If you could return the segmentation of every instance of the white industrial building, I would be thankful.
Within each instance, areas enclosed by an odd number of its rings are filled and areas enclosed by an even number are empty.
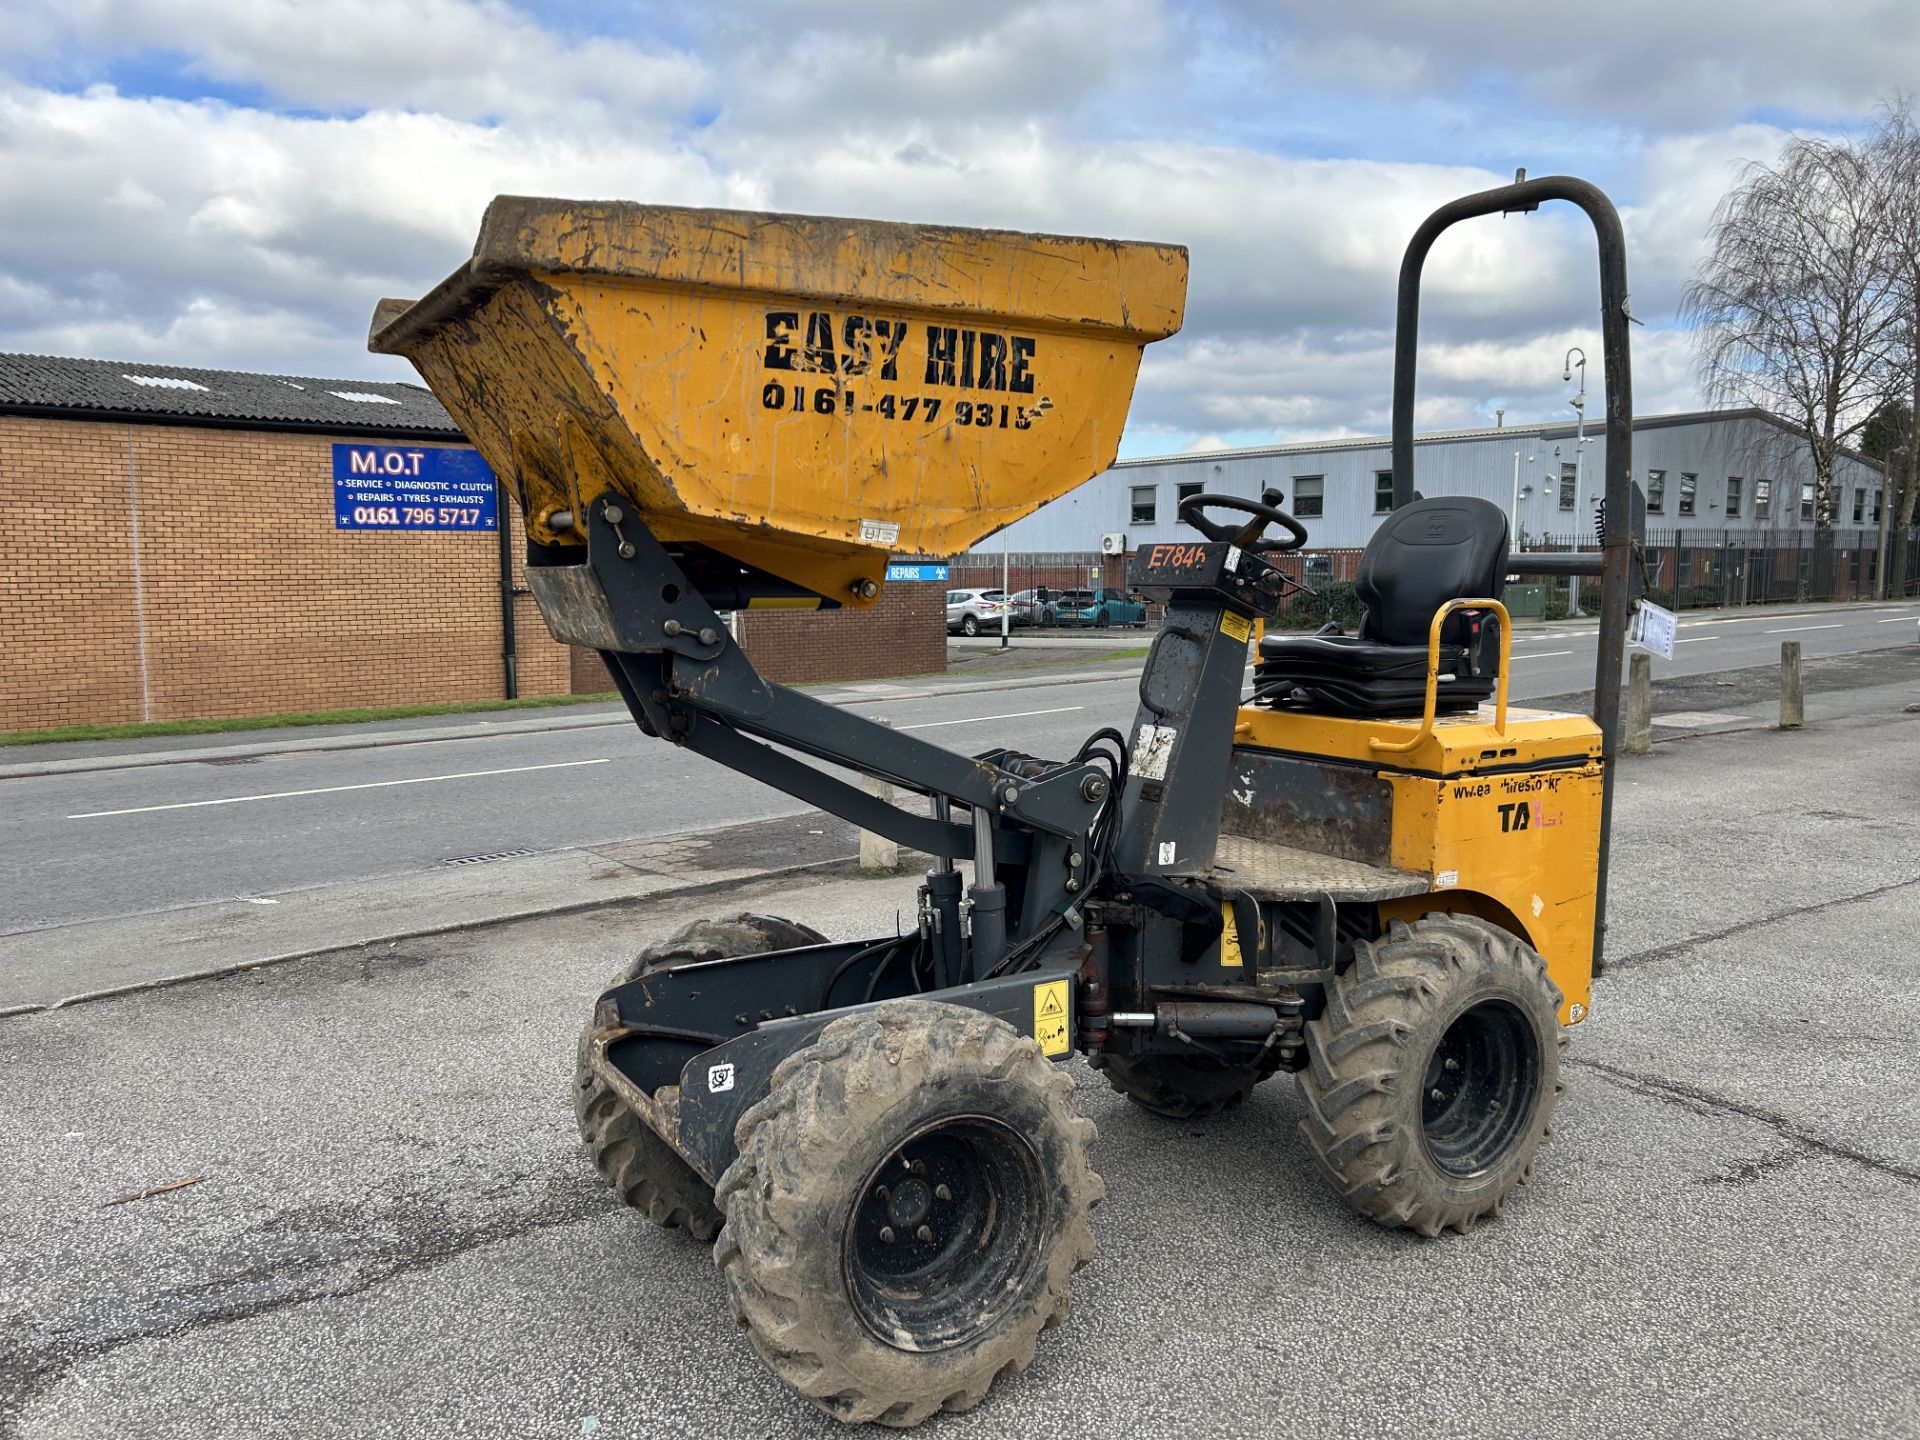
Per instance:
[[[1104,536],[1122,535],[1127,552],[1147,543],[1193,537],[1175,518],[1179,500],[1201,491],[1256,497],[1269,486],[1285,493],[1284,507],[1307,526],[1309,550],[1360,550],[1391,506],[1390,442],[1387,437],[1348,438],[1121,460],[1105,473],[996,535],[987,547],[1022,552],[1083,552],[1100,548]],[[1723,535],[1780,532],[1782,539],[1814,529],[1814,478],[1808,445],[1796,431],[1766,411],[1748,409],[1635,418],[1633,476],[1647,493],[1649,539],[1710,547]],[[1517,545],[1591,537],[1604,482],[1606,442],[1598,419],[1588,421],[1584,444],[1575,424],[1523,425],[1434,433],[1416,437],[1415,486],[1423,495],[1479,495],[1507,509]],[[1835,529],[1877,528],[1884,472],[1879,463],[1848,450],[1837,461]]]

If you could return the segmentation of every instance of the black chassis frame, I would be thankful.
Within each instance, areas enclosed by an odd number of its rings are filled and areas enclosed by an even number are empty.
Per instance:
[[[766,1092],[775,1068],[842,1014],[914,993],[995,1014],[1030,1031],[1043,988],[1066,980],[1068,1043],[1049,1053],[1205,1053],[1225,1061],[1299,1067],[1301,1027],[1318,1012],[1341,954],[1378,927],[1371,903],[1342,908],[1333,894],[1306,901],[1259,901],[1211,882],[1251,620],[1274,616],[1292,583],[1263,558],[1258,519],[1232,539],[1155,546],[1134,556],[1128,582],[1167,608],[1139,682],[1139,706],[1114,794],[1110,770],[1084,757],[1056,763],[1002,748],[969,759],[761,678],[715,610],[797,593],[793,585],[693,545],[668,549],[609,491],[574,519],[587,548],[529,546],[528,582],[556,639],[599,650],[640,727],[930,856],[917,933],[667,967],[605,990],[590,1024],[589,1058],[597,1074],[709,1181],[734,1158],[734,1124]],[[1414,498],[1412,416],[1420,270],[1434,238],[1457,220],[1568,199],[1586,210],[1599,235],[1607,411],[1606,514],[1629,521],[1609,526],[1601,556],[1513,557],[1513,573],[1599,574],[1604,582],[1595,711],[1606,761],[1595,963],[1600,961],[1621,651],[1644,520],[1630,476],[1631,413],[1624,242],[1613,206],[1587,182],[1555,176],[1468,196],[1436,211],[1414,236],[1402,267],[1396,342],[1393,451],[1396,507]],[[933,800],[929,817],[898,808],[798,756],[883,778]],[[1245,960],[1231,970],[1221,964],[1222,907],[1230,908]],[[976,870],[964,904],[954,860],[966,856]],[[970,812],[971,825],[951,820],[954,804]]]
[[[1056,1055],[1108,1047],[1122,1051],[1271,1044],[1283,1019],[1302,1009],[1292,991],[1255,1004],[1247,966],[1226,972],[1217,963],[1221,897],[1204,878],[1214,858],[1251,620],[1274,614],[1290,582],[1254,550],[1222,541],[1180,545],[1159,565],[1137,555],[1131,583],[1168,606],[1140,680],[1140,706],[1117,793],[1114,768],[1086,758],[1052,762],[1003,748],[969,758],[761,678],[723,624],[712,601],[734,606],[789,587],[693,548],[663,546],[614,493],[601,494],[575,523],[587,540],[584,564],[577,547],[529,546],[528,581],[556,638],[598,649],[641,728],[935,858],[923,887],[917,932],[662,968],[605,990],[595,1007],[588,1052],[596,1072],[700,1173],[713,1180],[732,1159],[735,1122],[765,1091],[775,1066],[841,1014],[915,993],[999,1015],[1031,1034],[1041,987],[1068,979],[1067,1043]],[[886,779],[932,800],[930,816],[889,804],[803,757]],[[1256,968],[1286,949],[1282,930],[1250,910],[1240,928],[1245,937],[1275,937],[1253,957]],[[975,874],[964,898],[956,858],[972,858]],[[1334,939],[1329,917],[1324,960],[1330,965]],[[970,812],[969,825],[950,819],[954,806]]]

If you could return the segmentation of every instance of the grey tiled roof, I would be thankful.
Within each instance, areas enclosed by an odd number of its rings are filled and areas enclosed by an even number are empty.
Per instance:
[[[440,403],[422,386],[405,383],[274,375],[154,364],[0,353],[0,413],[66,415],[76,418],[150,419],[157,423],[200,423],[333,432],[459,437],[459,429]]]

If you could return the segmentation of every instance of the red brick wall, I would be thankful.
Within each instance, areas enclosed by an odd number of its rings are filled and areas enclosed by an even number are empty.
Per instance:
[[[330,436],[0,417],[0,682],[0,729],[498,698],[503,694],[496,534],[449,535],[335,531]],[[566,693],[571,685],[569,651],[551,640],[529,596],[515,602],[520,694]],[[513,550],[522,550],[516,516]]]
[[[887,676],[943,672],[946,668],[945,583],[894,582],[886,584],[877,603],[868,610],[808,611],[748,610],[737,616],[738,637],[747,656],[764,677],[779,682],[837,681]]]

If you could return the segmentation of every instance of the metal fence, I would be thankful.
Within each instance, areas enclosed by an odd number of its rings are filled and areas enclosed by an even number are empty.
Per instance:
[[[1814,532],[1649,530],[1645,543],[1649,599],[1668,608],[1683,610],[1763,604],[1862,600],[1876,597],[1879,562],[1879,533],[1876,527],[1834,529],[1822,536]],[[1890,596],[1920,595],[1920,528],[1910,532],[1901,573],[1890,577]],[[1593,538],[1553,534],[1528,543],[1526,551],[1555,553],[1598,549]],[[1548,581],[1547,617],[1564,613],[1569,603],[1570,581]],[[1582,583],[1597,590],[1596,580]]]
[[[1878,527],[1833,529],[1822,537],[1813,532],[1690,530],[1682,528],[1648,531],[1645,544],[1649,597],[1657,604],[1682,611],[1764,604],[1874,599],[1880,558]],[[1093,551],[1009,552],[975,551],[949,560],[951,588],[1004,588],[1015,594],[1043,587],[1056,590],[1125,586],[1127,557]],[[1269,557],[1293,578],[1334,601],[1331,590],[1355,578],[1360,550],[1305,550]],[[1890,577],[1889,596],[1920,597],[1920,526],[1909,534],[1898,573]],[[1560,534],[1526,538],[1523,549],[1534,554],[1597,550],[1595,537]],[[1563,578],[1543,581],[1545,618],[1561,618],[1572,608],[1572,582]],[[1582,580],[1582,601],[1590,608],[1598,601],[1598,580]],[[1157,606],[1150,609],[1150,621],[1158,623]]]

